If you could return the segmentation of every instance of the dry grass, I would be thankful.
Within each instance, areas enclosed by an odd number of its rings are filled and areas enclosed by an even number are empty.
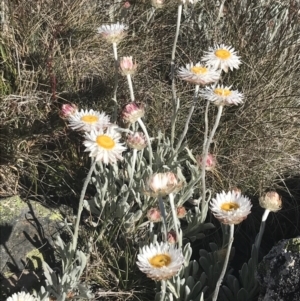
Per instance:
[[[111,46],[102,41],[96,33],[96,28],[103,23],[120,20],[129,24],[128,37],[118,47],[119,56],[133,55],[139,65],[138,72],[133,81],[136,99],[147,103],[146,122],[152,135],[161,130],[168,133],[170,129],[171,112],[170,57],[176,23],[177,6],[172,1],[152,16],[152,7],[145,1],[132,1],[129,11],[122,10],[122,1],[60,0],[11,0],[6,2],[5,20],[0,37],[0,55],[1,61],[0,82],[0,146],[1,150],[0,175],[0,197],[20,191],[39,196],[56,192],[58,197],[78,193],[84,176],[88,160],[82,153],[82,145],[79,137],[67,129],[66,125],[58,116],[61,104],[71,102],[81,107],[102,110],[109,114],[113,111],[112,95],[114,79],[113,69],[114,65]],[[300,161],[300,129],[299,125],[300,95],[299,73],[300,69],[300,22],[299,5],[294,1],[272,1],[228,0],[222,13],[222,18],[218,21],[219,8],[210,0],[203,0],[184,12],[176,57],[176,67],[181,66],[191,61],[197,62],[207,48],[215,43],[223,43],[234,46],[244,63],[240,69],[224,78],[224,84],[230,84],[245,93],[245,103],[242,107],[226,108],[212,150],[218,157],[218,171],[208,179],[215,191],[236,186],[253,195],[257,195],[299,173]],[[195,154],[202,149],[203,116],[204,106],[201,100],[194,115],[188,136],[189,144]],[[181,133],[192,99],[192,87],[177,80],[177,94],[182,104],[176,131]],[[107,267],[101,257],[95,261],[101,267],[93,280],[107,289],[114,285],[111,276],[98,272]],[[126,79],[120,77],[118,93],[119,108],[129,100]],[[213,109],[209,120],[213,120],[215,113]],[[90,268],[95,272],[95,264]]]

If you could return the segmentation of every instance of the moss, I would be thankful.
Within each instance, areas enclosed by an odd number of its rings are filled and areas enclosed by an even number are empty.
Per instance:
[[[44,260],[43,254],[37,249],[33,249],[33,250],[29,252],[26,254],[26,258],[29,260],[35,270],[36,269],[42,268],[41,264]]]
[[[289,240],[286,246],[286,250],[293,253],[299,253],[300,251],[300,238],[293,238]]]
[[[20,214],[22,210],[26,210],[29,211],[29,208],[27,203],[22,200],[19,196],[14,196],[9,198],[8,198],[1,201],[0,206],[0,211],[1,221],[4,222],[9,222],[14,219],[16,218],[16,216]],[[37,202],[31,202],[31,205],[34,211],[34,214],[38,217],[48,218],[53,221],[59,220],[63,220],[63,219],[62,215],[58,212],[47,208]]]
[[[0,206],[0,211],[1,221],[4,222],[8,222],[14,218],[15,218],[16,214],[22,210],[23,209],[27,207],[27,205],[24,201],[23,202],[19,196],[12,196],[14,197],[7,198],[1,201]]]

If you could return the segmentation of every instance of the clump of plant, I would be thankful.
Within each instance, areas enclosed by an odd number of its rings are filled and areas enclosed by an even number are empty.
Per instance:
[[[254,276],[258,262],[258,253],[268,214],[281,209],[281,200],[278,194],[273,192],[261,197],[261,205],[265,210],[258,235],[252,246],[251,258],[243,264],[238,277],[233,276],[228,268],[234,237],[234,226],[243,222],[251,212],[251,200],[237,188],[233,188],[233,184],[244,186],[243,179],[229,169],[220,167],[236,149],[239,141],[233,149],[223,146],[240,137],[231,138],[228,125],[236,124],[235,114],[239,114],[248,108],[249,85],[239,81],[239,75],[245,72],[243,65],[251,64],[246,50],[237,51],[230,43],[222,43],[222,34],[215,33],[213,45],[199,49],[202,54],[197,60],[188,60],[184,66],[177,68],[178,58],[175,53],[182,53],[182,49],[178,47],[179,36],[183,45],[189,25],[203,29],[209,17],[209,3],[199,4],[202,10],[196,21],[192,8],[197,8],[198,2],[190,0],[170,3],[170,9],[177,8],[177,19],[169,67],[169,87],[163,94],[168,95],[169,125],[166,129],[154,124],[156,115],[151,112],[148,123],[145,117],[147,112],[157,108],[142,101],[137,90],[141,65],[130,50],[123,56],[119,56],[120,49],[125,50],[131,39],[130,34],[132,29],[132,44],[137,34],[134,30],[135,24],[127,24],[124,15],[130,7],[127,3],[120,12],[112,17],[119,16],[121,20],[113,23],[105,23],[96,29],[100,41],[112,50],[112,66],[111,108],[109,113],[92,108],[88,105],[64,104],[60,113],[70,128],[82,134],[78,135],[91,159],[90,167],[80,195],[77,216],[73,228],[66,220],[65,225],[72,237],[70,243],[57,238],[57,249],[62,261],[61,273],[57,274],[45,263],[44,267],[46,283],[33,298],[44,300],[90,299],[109,295],[118,296],[129,292],[134,296],[144,283],[147,292],[156,287],[153,299],[158,300],[255,300],[259,289]],[[165,1],[152,1],[153,7],[142,16],[145,27],[153,23]],[[215,228],[210,213],[221,223],[223,245],[218,247],[213,238],[205,236]],[[199,250],[199,260],[192,260],[192,243],[205,239],[210,245]],[[223,2],[215,15],[214,26],[225,24],[226,10]],[[83,237],[81,242],[79,232],[83,209],[89,213],[85,221],[86,233],[91,233],[90,238]],[[91,198],[86,195],[88,185],[93,186],[96,192]],[[123,106],[120,94],[128,100]],[[89,281],[83,279],[85,267]],[[251,186],[258,184],[250,176]],[[222,137],[222,126],[228,134]],[[183,103],[178,97],[185,94]],[[196,140],[199,147],[193,149]],[[93,292],[91,288],[92,283],[96,286]],[[161,83],[155,87],[165,88]],[[212,184],[215,177],[219,183]],[[119,288],[112,292],[113,285]],[[231,177],[224,177],[226,171]],[[52,90],[52,98],[56,97]]]

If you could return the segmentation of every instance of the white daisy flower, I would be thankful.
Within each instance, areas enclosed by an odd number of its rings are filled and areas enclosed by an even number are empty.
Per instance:
[[[220,72],[214,70],[207,66],[202,65],[199,61],[196,65],[193,65],[193,63],[189,64],[186,65],[186,68],[183,67],[179,68],[178,75],[181,79],[197,85],[204,85],[218,81],[220,77]]]
[[[106,164],[115,163],[119,160],[123,160],[122,152],[126,150],[122,143],[118,142],[121,136],[117,131],[115,131],[113,127],[108,127],[105,133],[103,129],[96,131],[92,131],[89,133],[85,133],[85,139],[86,139],[83,143],[86,148],[85,152],[90,152],[90,157],[95,157],[95,161],[101,161]]]
[[[241,223],[245,219],[246,219],[248,214],[250,214],[252,205],[248,197],[244,196],[239,192],[233,191],[227,193],[223,192],[216,195],[216,198],[212,199],[210,203],[210,208],[213,214],[221,223],[226,224],[237,224]]]
[[[181,249],[176,248],[174,245],[170,245],[167,243],[160,242],[162,243],[151,244],[143,247],[138,255],[138,259],[137,264],[140,270],[146,274],[150,278],[154,280],[165,280],[169,279],[178,273],[181,268],[184,261],[184,257]]]
[[[237,105],[243,103],[243,94],[241,93],[236,90],[231,90],[231,86],[229,87],[221,85],[222,86],[218,85],[217,87],[211,86],[212,87],[207,87],[199,92],[199,95],[210,101],[216,105],[218,106],[222,106]]]
[[[68,119],[70,127],[75,130],[89,132],[93,130],[97,130],[108,127],[110,124],[110,118],[105,113],[101,113],[97,111],[91,110],[79,110],[81,111],[77,111],[72,115]]]
[[[125,30],[129,29],[128,28],[127,26],[118,22],[118,23],[107,25],[103,25],[97,28],[97,32],[110,43],[117,43],[121,41],[125,36],[126,34]]]
[[[231,71],[235,68],[238,69],[240,64],[241,64],[240,57],[236,55],[236,52],[233,47],[226,46],[223,44],[219,45],[215,45],[215,47],[211,47],[210,46],[209,51],[207,51],[202,59],[204,61],[209,65],[216,69],[221,69],[225,71],[227,73],[228,71],[228,67]]]
[[[11,296],[6,299],[6,301],[37,301],[38,299],[30,294],[29,293],[25,293],[23,290],[22,292],[16,293],[15,293]]]

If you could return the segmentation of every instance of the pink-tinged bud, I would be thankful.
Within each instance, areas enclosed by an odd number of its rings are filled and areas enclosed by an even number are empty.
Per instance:
[[[185,217],[187,213],[185,207],[181,206],[180,206],[176,208],[177,212],[177,217],[180,219]]]
[[[126,1],[123,6],[124,8],[128,9],[131,5],[129,1]]]
[[[174,230],[172,230],[168,232],[167,235],[167,241],[171,244],[175,244],[177,242],[177,238],[176,233]]]
[[[264,195],[259,198],[259,203],[261,207],[270,211],[275,212],[279,211],[282,207],[282,202],[281,198],[278,193],[274,191],[271,191],[264,194]]]
[[[217,161],[216,162],[216,158],[215,156],[211,154],[207,154],[205,168],[205,170],[210,171],[214,169],[216,165]],[[202,166],[202,158],[204,157],[200,156],[196,156],[196,159],[199,167],[201,168]]]
[[[156,8],[162,8],[164,4],[164,0],[152,0],[152,5]]]
[[[161,213],[159,209],[157,208],[150,208],[147,213],[147,217],[149,221],[155,223],[160,222],[162,218],[161,217]]]
[[[63,104],[61,109],[60,116],[62,118],[66,119],[73,115],[74,115],[74,114],[78,109],[78,107],[74,104]]]
[[[169,193],[177,192],[182,188],[183,184],[183,182],[178,180],[176,175],[174,173],[170,172],[165,172],[167,173],[156,173],[151,176],[146,180],[145,185],[144,193],[147,195],[154,197],[161,197],[171,194]]]
[[[133,134],[129,134],[127,137],[126,142],[129,147],[135,149],[140,150],[144,149],[147,145],[147,141],[145,135],[141,132],[136,132]]]
[[[128,75],[132,75],[136,72],[137,66],[136,62],[133,62],[132,56],[128,57],[122,57],[120,60],[120,68],[121,74],[125,76]]]
[[[237,195],[241,195],[241,189],[237,188],[239,187],[234,187],[230,190],[233,192]]]
[[[125,122],[129,123],[133,123],[137,121],[138,119],[143,117],[145,113],[144,104],[140,103],[139,104],[135,102],[131,102],[124,106],[123,110],[122,111],[121,116],[124,121]]]

